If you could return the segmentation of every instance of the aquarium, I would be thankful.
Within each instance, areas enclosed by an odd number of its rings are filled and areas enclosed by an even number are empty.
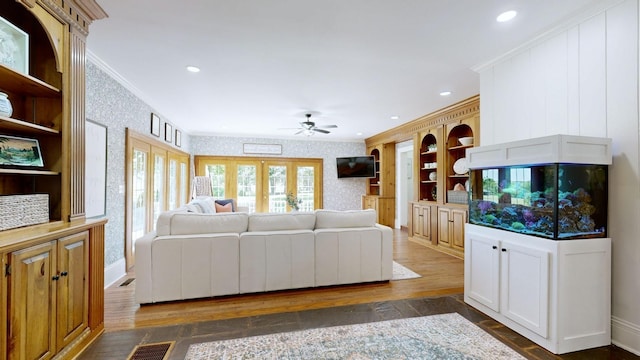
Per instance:
[[[608,165],[553,163],[550,164],[508,166],[472,169],[470,173],[469,223],[556,240],[587,238],[601,238],[607,236],[607,171]]]

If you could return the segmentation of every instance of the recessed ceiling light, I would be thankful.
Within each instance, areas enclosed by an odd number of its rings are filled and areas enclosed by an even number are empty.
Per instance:
[[[390,119],[394,120],[398,120],[399,118],[399,116],[391,116]]]
[[[446,96],[451,95],[451,91],[443,91],[439,93],[439,95],[444,96]]]
[[[500,14],[496,19],[497,22],[506,22],[513,19],[517,14],[517,12],[513,10],[509,10],[511,11],[507,11]]]
[[[356,133],[357,136],[361,136],[364,134],[361,132]]]
[[[186,69],[190,72],[191,72],[195,73],[200,72],[200,68],[195,66],[187,66]]]

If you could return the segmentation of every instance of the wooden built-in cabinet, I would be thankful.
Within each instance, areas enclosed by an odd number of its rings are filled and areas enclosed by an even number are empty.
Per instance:
[[[464,228],[468,215],[468,172],[462,172],[466,149],[479,144],[479,96],[475,96],[369,138],[366,141],[368,153],[379,159],[380,169],[379,177],[370,180],[363,201],[363,208],[376,208],[380,216],[382,199],[393,204],[393,209],[384,208],[383,218],[389,226],[393,226],[395,218],[395,176],[390,182],[387,178],[389,171],[395,172],[395,143],[411,140],[414,146],[412,183],[414,198],[409,204],[399,204],[408,207],[409,213],[407,226],[410,240],[459,257],[464,257]],[[473,137],[473,143],[466,145],[462,144],[459,139],[465,137]],[[460,191],[452,192],[457,184]]]
[[[27,359],[72,358],[104,331],[104,226],[106,219],[86,220],[85,215],[85,97],[86,39],[90,22],[107,16],[94,0],[37,1],[29,0],[7,0],[0,7],[0,16],[28,34],[28,72],[0,64],[0,91],[7,94],[13,109],[12,117],[0,116],[0,134],[38,140],[44,167],[0,167],[0,196],[47,194],[49,201],[49,219],[47,223],[0,231],[0,258],[3,275],[0,279],[0,343],[0,359]]]
[[[368,146],[367,153],[375,158],[376,170],[376,176],[368,179],[367,190],[367,194],[363,195],[362,202],[363,209],[375,209],[377,213],[377,222],[381,224],[393,227],[395,220],[395,143],[382,143]]]

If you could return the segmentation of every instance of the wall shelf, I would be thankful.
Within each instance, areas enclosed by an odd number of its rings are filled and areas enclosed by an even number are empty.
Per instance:
[[[32,76],[20,73],[12,69],[0,64],[0,76],[3,80],[2,85],[3,90],[8,91],[24,93],[32,96],[41,97],[59,97],[61,93],[59,89],[48,84]]]
[[[58,130],[50,128],[36,124],[27,122],[22,120],[4,117],[0,115],[0,128],[4,130],[8,130],[17,131],[22,133],[37,134],[47,134],[56,135],[60,133]]]

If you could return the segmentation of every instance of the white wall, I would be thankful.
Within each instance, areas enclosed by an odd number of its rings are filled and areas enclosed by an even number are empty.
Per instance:
[[[612,239],[612,337],[615,344],[640,355],[640,214],[640,159],[639,66],[639,11],[638,0],[619,1],[606,10],[584,15],[551,33],[480,68],[481,130],[481,144],[486,145],[559,133],[576,135],[610,137],[613,141],[614,160],[609,173],[609,235]]]
[[[408,204],[413,198],[413,141],[411,140],[396,144],[396,209],[395,228],[407,227],[408,222]]]

